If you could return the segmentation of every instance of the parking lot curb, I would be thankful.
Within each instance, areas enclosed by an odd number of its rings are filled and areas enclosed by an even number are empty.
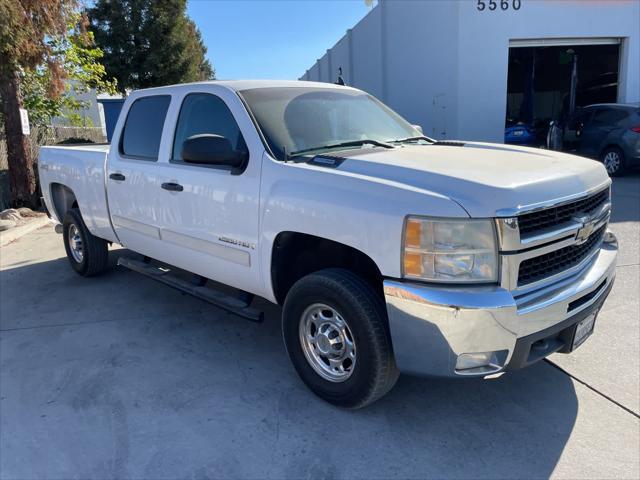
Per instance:
[[[48,217],[44,216],[33,219],[24,225],[15,227],[5,231],[0,232],[0,247],[3,247],[29,233],[48,224],[54,225],[54,222]]]

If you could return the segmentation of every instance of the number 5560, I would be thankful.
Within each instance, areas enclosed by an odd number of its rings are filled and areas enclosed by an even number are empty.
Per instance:
[[[477,10],[482,11],[486,10],[493,11],[497,10],[499,5],[499,8],[504,11],[510,8],[517,11],[521,8],[521,0],[511,0],[511,2],[508,0],[477,0]]]

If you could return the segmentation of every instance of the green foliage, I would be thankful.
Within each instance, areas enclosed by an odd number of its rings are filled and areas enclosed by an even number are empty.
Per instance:
[[[88,13],[97,44],[104,52],[103,62],[109,75],[117,80],[119,90],[124,93],[128,90],[216,78],[214,71],[206,56],[206,48],[203,43],[199,32],[193,21],[186,16],[186,0],[168,0],[160,1],[138,0],[97,0],[93,8],[89,9]]]
[[[30,123],[41,125],[49,123],[50,118],[61,114],[62,110],[62,101],[66,100],[66,97],[60,96],[55,99],[49,98],[48,93],[49,78],[51,74],[48,68],[43,68],[39,69],[30,69],[22,72],[21,92],[23,97],[23,104],[29,113],[29,117]]]
[[[47,41],[51,53],[47,63],[36,67],[22,70],[21,91],[25,108],[29,111],[31,124],[49,124],[52,117],[65,115],[72,126],[86,126],[77,112],[87,105],[76,97],[95,88],[98,93],[116,94],[116,80],[109,80],[105,68],[100,62],[104,53],[96,46],[91,32],[83,32],[80,23],[80,15],[73,15],[67,34],[51,37]],[[57,85],[62,91],[55,92]],[[65,78],[67,82],[61,82],[60,78]]]

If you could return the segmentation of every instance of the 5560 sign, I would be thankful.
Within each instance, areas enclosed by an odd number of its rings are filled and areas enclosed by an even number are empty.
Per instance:
[[[484,10],[492,11],[501,10],[505,11],[511,9],[515,11],[520,10],[522,4],[522,0],[477,0],[477,11],[486,11]]]

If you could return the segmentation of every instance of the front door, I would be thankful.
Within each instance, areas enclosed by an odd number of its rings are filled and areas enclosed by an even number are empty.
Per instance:
[[[177,99],[171,121],[174,126],[168,134],[167,159],[158,165],[159,186],[155,198],[157,221],[159,225],[165,261],[219,282],[256,293],[261,293],[262,288],[258,257],[258,231],[260,166],[264,148],[247,114],[237,96],[227,90],[209,86],[208,90],[196,93],[191,92]],[[225,136],[235,148],[249,153],[248,165],[243,172],[232,172],[226,167],[190,164],[182,161],[182,144],[187,138],[200,134],[213,134]]]
[[[580,143],[583,130],[588,123],[593,113],[593,109],[586,109],[575,113],[570,117],[564,129],[563,140],[563,151],[576,153],[580,147]]]

